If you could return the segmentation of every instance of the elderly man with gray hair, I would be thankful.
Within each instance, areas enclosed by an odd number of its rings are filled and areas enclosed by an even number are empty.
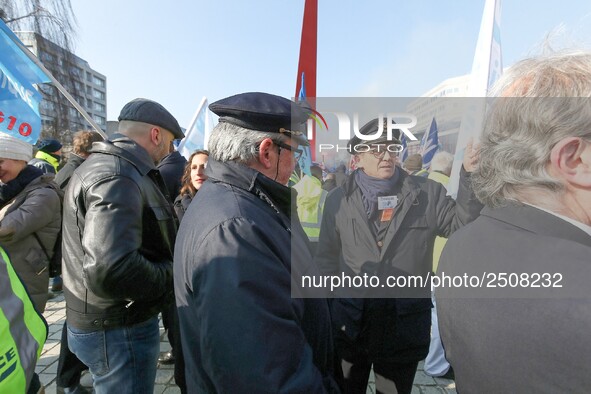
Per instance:
[[[447,357],[455,371],[458,392],[490,393],[495,392],[587,392],[591,386],[591,343],[588,333],[591,322],[589,291],[591,244],[591,90],[591,52],[562,52],[524,60],[511,67],[496,85],[494,100],[485,121],[478,169],[472,177],[476,194],[486,205],[479,218],[451,236],[441,258],[439,271],[451,275],[484,275],[488,283],[481,289],[442,288],[436,291],[440,330]]]
[[[272,392],[339,392],[333,374],[333,348],[327,299],[303,298],[292,284],[292,276],[304,272],[312,275],[318,272],[313,262],[306,236],[292,207],[292,190],[286,187],[300,152],[297,146],[309,144],[300,130],[308,117],[308,112],[288,99],[264,93],[243,93],[210,104],[210,109],[220,116],[219,123],[212,132],[208,146],[210,153],[206,171],[209,178],[194,198],[182,221],[175,249],[175,292],[178,310],[188,392],[230,392],[249,393]]]

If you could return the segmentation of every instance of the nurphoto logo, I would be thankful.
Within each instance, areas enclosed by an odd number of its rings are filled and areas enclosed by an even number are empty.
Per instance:
[[[400,153],[405,148],[399,143],[399,139],[393,137],[393,130],[400,130],[401,134],[404,134],[409,141],[418,141],[417,137],[409,130],[417,125],[417,117],[409,113],[397,113],[377,114],[378,122],[378,128],[375,133],[365,135],[360,133],[359,113],[355,111],[352,115],[352,128],[351,125],[351,120],[348,114],[344,112],[326,112],[322,115],[331,115],[336,117],[338,128],[338,141],[348,141],[351,137],[351,128],[354,135],[361,139],[362,143],[358,144],[351,148],[357,153],[362,153],[367,152],[375,148],[369,145],[375,140],[382,137],[384,129],[386,132],[387,140],[397,142],[392,144],[384,143],[382,149],[381,145],[377,148],[385,150],[391,153]],[[334,150],[338,151],[348,151],[348,145],[342,146],[338,144],[326,143],[319,143],[318,148],[319,152]],[[308,138],[312,138],[312,131],[313,119],[308,120]],[[386,119],[386,124],[383,123]]]

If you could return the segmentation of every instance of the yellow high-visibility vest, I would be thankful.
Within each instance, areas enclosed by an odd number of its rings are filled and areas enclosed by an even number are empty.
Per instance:
[[[54,167],[56,173],[58,172],[59,162],[58,160],[49,154],[42,151],[38,151],[34,158],[37,158],[43,160],[47,162]]]
[[[439,260],[441,256],[444,247],[448,239],[444,237],[437,236],[435,240],[434,246],[433,259],[433,266],[432,268],[433,272],[437,272]],[[443,185],[443,186],[447,186],[450,178],[445,174],[433,171],[434,172],[430,172],[428,178],[433,180]]]
[[[297,202],[298,216],[305,232],[311,242],[317,242],[319,237],[323,209],[327,194],[326,190],[323,190],[321,181],[315,177],[306,174],[293,188],[298,191]]]
[[[26,393],[34,373],[36,364],[39,358],[48,334],[48,328],[44,319],[35,309],[22,283],[15,272],[5,251],[0,247],[0,393]]]

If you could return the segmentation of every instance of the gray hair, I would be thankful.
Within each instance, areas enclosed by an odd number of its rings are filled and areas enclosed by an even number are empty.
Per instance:
[[[259,131],[248,129],[226,122],[219,122],[214,128],[210,136],[208,143],[208,148],[210,153],[210,157],[221,162],[235,161],[247,165],[258,159],[259,145],[266,138],[271,138],[274,142],[283,141],[283,137],[278,133]]]
[[[552,148],[561,140],[567,137],[591,138],[591,84],[591,53],[579,51],[564,51],[520,61],[509,69],[493,88],[493,95],[500,96],[490,103],[484,126],[478,167],[472,177],[475,193],[482,202],[492,207],[505,205],[509,201],[514,200],[535,203],[536,196],[563,191],[564,185],[546,172]]]
[[[449,176],[451,173],[452,168],[454,159],[454,157],[451,153],[444,151],[438,151],[433,157],[431,161],[430,167],[430,171],[436,171],[440,172]]]

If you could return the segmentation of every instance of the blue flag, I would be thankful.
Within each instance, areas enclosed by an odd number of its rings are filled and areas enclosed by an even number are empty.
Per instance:
[[[298,99],[300,100],[304,100],[306,99],[305,80],[305,74],[306,73],[302,72],[301,77],[301,85],[300,90],[298,95]]]
[[[408,157],[408,153],[406,137],[404,133],[401,133],[401,144],[402,148],[401,159],[401,164],[405,162]]]
[[[24,46],[12,31],[0,19],[0,131],[32,144],[37,143],[41,130],[41,121],[39,111],[39,102],[43,98],[33,85],[52,81],[50,77],[28,57],[18,43]]]
[[[311,175],[310,168],[312,164],[310,147],[304,147],[300,146],[303,152],[301,156],[298,161],[298,165],[300,168],[303,174]],[[305,101],[306,99],[305,78],[305,74],[306,73],[302,72],[301,77],[301,85],[300,90],[298,96],[298,101]]]
[[[423,160],[423,169],[429,169],[432,159],[435,154],[439,148],[437,124],[434,117],[428,131],[423,136],[421,143],[421,152]]]

